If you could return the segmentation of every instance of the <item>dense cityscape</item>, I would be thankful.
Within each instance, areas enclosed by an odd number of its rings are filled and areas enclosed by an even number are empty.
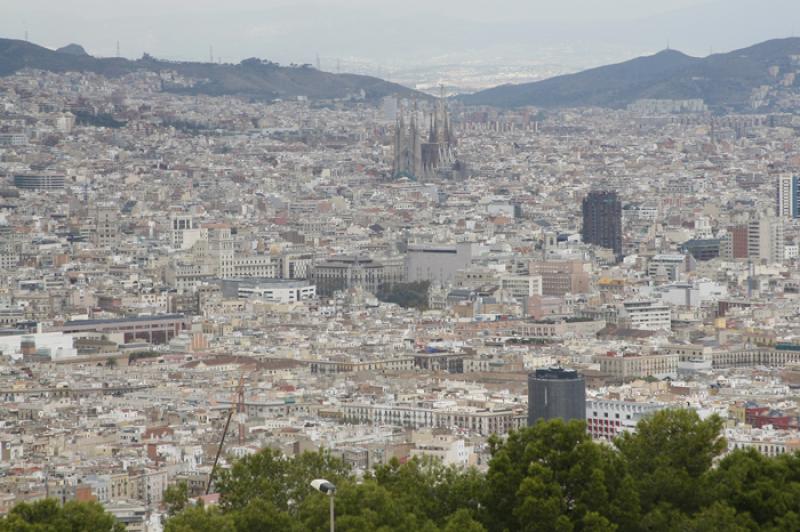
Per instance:
[[[184,92],[197,82],[175,71],[138,71],[116,76],[26,68],[0,78],[0,501],[0,516],[50,498],[63,505],[96,501],[112,518],[106,526],[128,531],[202,530],[197,511],[221,520],[208,530],[327,530],[326,498],[277,493],[270,525],[219,524],[248,504],[234,498],[243,468],[265,459],[296,471],[336,474],[356,502],[370,482],[390,491],[405,467],[445,467],[455,475],[484,475],[492,494],[507,480],[498,457],[524,456],[523,434],[557,446],[557,429],[602,456],[616,446],[630,463],[628,473],[649,470],[631,449],[657,431],[656,419],[716,430],[702,475],[725,477],[725,460],[740,450],[775,460],[800,450],[800,101],[796,89],[800,55],[794,55],[794,70],[769,72],[776,84],[752,92],[748,111],[713,113],[701,99],[642,99],[620,107],[490,107],[423,93],[374,97],[362,90],[334,99],[298,97],[271,100]],[[347,491],[342,489],[342,530],[517,530],[530,519],[532,530],[734,530],[721,525],[732,516],[744,529],[790,530],[800,522],[797,499],[766,517],[730,504],[732,515],[711,504],[685,511],[688,521],[668,526],[646,511],[647,492],[641,491],[643,526],[615,506],[625,486],[607,487],[612,515],[564,506],[565,520],[468,501],[426,521],[347,521]],[[776,490],[798,490],[797,461],[793,476]],[[594,508],[587,493],[566,498]]]

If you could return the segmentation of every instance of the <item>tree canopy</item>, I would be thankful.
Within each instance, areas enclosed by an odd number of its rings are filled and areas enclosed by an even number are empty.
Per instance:
[[[0,519],[0,532],[122,532],[126,530],[125,526],[115,520],[114,516],[106,512],[100,504],[95,502],[80,502],[70,501],[63,505],[54,499],[45,499],[30,503],[22,503],[15,505],[6,517]]]
[[[290,458],[268,448],[240,460],[214,480],[221,505],[209,508],[187,505],[184,486],[169,489],[165,503],[173,515],[166,521],[165,532],[307,531],[328,529],[328,497],[308,486],[313,478],[324,478],[336,484],[336,526],[339,531],[507,532],[516,531],[635,532],[724,530],[733,532],[800,530],[800,454],[786,454],[772,459],[752,450],[737,450],[721,458],[727,444],[721,436],[722,421],[715,416],[702,420],[694,411],[673,409],[657,412],[640,422],[635,433],[625,434],[611,444],[591,441],[582,422],[540,421],[534,426],[490,439],[488,471],[447,466],[431,458],[415,458],[402,463],[395,459],[356,478],[344,462],[326,452],[308,453]],[[61,508],[54,500],[16,506],[0,523],[0,531],[42,532],[98,530],[116,531],[114,520],[96,503],[69,503]]]
[[[328,527],[327,497],[306,487],[311,478],[325,477],[337,484],[336,516],[337,530],[518,531],[630,531],[773,530],[800,529],[800,457],[793,454],[771,459],[752,451],[735,451],[719,461],[727,445],[721,434],[722,422],[716,415],[703,420],[692,410],[670,409],[652,414],[640,422],[635,433],[624,434],[611,444],[592,442],[582,421],[541,421],[534,426],[489,439],[490,460],[485,474],[473,468],[447,467],[434,460],[416,458],[402,464],[396,460],[377,467],[357,482],[340,462],[320,452],[287,459],[268,449],[239,462],[217,482],[222,499],[221,512],[209,511],[209,520],[244,511],[254,514],[250,523],[272,518],[286,529],[317,530]],[[269,502],[272,513],[247,509],[254,499]],[[231,522],[236,531],[242,529],[234,517]]]

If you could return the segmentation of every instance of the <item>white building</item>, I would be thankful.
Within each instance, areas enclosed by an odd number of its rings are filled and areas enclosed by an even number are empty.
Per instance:
[[[445,285],[451,282],[458,271],[469,266],[473,259],[480,254],[480,245],[472,243],[464,242],[450,245],[445,244],[439,245],[410,245],[407,251],[405,266],[406,280],[410,282],[429,281]]]
[[[748,225],[748,252],[749,258],[770,263],[779,263],[783,262],[785,253],[783,220],[775,217],[767,213],[763,213],[750,221]]]
[[[657,300],[650,299],[644,300],[627,301],[623,303],[618,315],[618,321],[620,325],[633,329],[654,331],[671,329],[671,310],[668,304]]]
[[[660,254],[654,256],[648,263],[647,273],[652,278],[661,275],[665,275],[668,281],[675,281],[679,279],[681,274],[691,271],[694,268],[692,255],[674,254]]]
[[[777,192],[776,197],[777,201],[776,208],[776,215],[780,218],[789,220],[800,217],[800,181],[800,177],[796,176],[780,176],[777,181]]]
[[[177,250],[188,250],[197,242],[201,240],[207,240],[208,236],[208,232],[196,224],[191,214],[181,213],[175,213],[171,219],[171,227],[172,247]]]
[[[640,419],[656,411],[666,408],[666,405],[659,403],[643,403],[628,401],[597,399],[587,399],[586,404],[587,432],[595,439],[611,440],[622,433],[635,431],[636,426]]]
[[[447,431],[438,431],[434,429],[421,429],[413,432],[411,438],[414,447],[410,452],[410,457],[421,456],[427,456],[435,458],[447,466],[453,465],[463,467],[470,466],[473,455],[473,445],[467,445],[464,439]]]
[[[538,275],[507,275],[501,277],[500,282],[501,288],[507,291],[516,299],[521,302],[526,302],[529,297],[536,295],[542,296],[542,277]]]
[[[222,292],[225,297],[244,299],[258,299],[270,302],[285,304],[314,299],[316,298],[316,286],[307,281],[295,280],[265,279],[224,279],[222,283]]]
[[[699,307],[707,303],[720,300],[728,296],[728,291],[726,286],[716,282],[708,280],[698,280],[691,282],[676,282],[660,286],[651,294],[658,297],[665,303],[675,306]]]
[[[74,337],[70,334],[66,334],[62,332],[44,332],[39,333],[20,335],[0,336],[0,355],[9,356],[14,360],[22,359],[24,352],[49,355],[52,360],[62,360],[71,357],[77,356],[77,351],[74,346]]]
[[[725,434],[729,452],[740,449],[753,449],[766,456],[773,457],[797,451],[800,446],[800,440],[794,431],[778,430],[769,426],[761,428],[753,428],[741,426],[726,429]]]

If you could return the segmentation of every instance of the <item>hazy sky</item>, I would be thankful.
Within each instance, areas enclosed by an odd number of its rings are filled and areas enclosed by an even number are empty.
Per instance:
[[[124,56],[134,58],[145,52],[164,58],[203,60],[209,58],[209,46],[213,46],[215,56],[233,62],[252,55],[282,62],[314,62],[317,53],[325,59],[354,57],[389,64],[419,61],[505,60],[536,56],[545,47],[570,48],[572,58],[585,56],[588,65],[600,49],[616,50],[622,57],[662,49],[669,40],[672,47],[696,54],[727,50],[770,38],[788,36],[800,27],[800,0],[407,0],[390,2],[382,0],[137,0],[0,0],[0,36],[22,38],[27,28],[30,41],[54,48],[75,41],[95,55],[114,55],[117,40]]]

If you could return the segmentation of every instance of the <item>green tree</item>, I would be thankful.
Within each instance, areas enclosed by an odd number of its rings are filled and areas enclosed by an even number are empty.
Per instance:
[[[359,484],[348,480],[338,485],[335,498],[336,518],[336,530],[342,532],[403,531],[438,532],[436,525],[421,512],[404,505],[402,501],[397,499],[394,494],[370,478]],[[329,497],[320,493],[316,493],[304,500],[300,508],[299,515],[306,530],[329,530]]]
[[[612,523],[624,530],[635,530],[639,516],[638,496],[621,455],[609,447],[592,442],[586,432],[584,423],[576,420],[566,423],[561,420],[539,421],[535,426],[510,433],[505,441],[495,438],[490,439],[491,457],[483,502],[487,515],[484,522],[489,530],[569,530],[590,526],[600,530]]]
[[[54,499],[45,499],[31,503],[21,503],[12,508],[8,515],[0,520],[0,532],[125,532],[125,526],[117,522],[113,515],[107,513],[98,502],[82,502],[70,501],[62,506]]]
[[[643,515],[640,523],[639,530],[651,532],[683,532],[689,529],[691,525],[691,521],[688,515],[666,502],[662,502]]]
[[[693,514],[709,501],[705,487],[705,475],[710,469],[714,459],[726,449],[726,442],[721,435],[722,421],[717,415],[703,421],[695,411],[683,409],[666,409],[645,418],[638,423],[636,432],[623,434],[614,442],[625,460],[636,483],[643,511],[648,512],[663,503],[668,504],[687,515]]]
[[[168,519],[165,525],[165,532],[237,532],[234,521],[233,515],[223,514],[218,507],[211,507],[207,509],[203,507],[187,507],[187,508]]]
[[[486,528],[481,523],[474,519],[467,509],[459,509],[448,518],[442,532],[486,532]]]
[[[790,523],[800,512],[800,456],[793,454],[770,458],[763,455],[752,449],[735,451],[724,458],[709,475],[709,483],[714,498],[741,513],[745,513],[751,517],[760,528],[777,527],[779,522],[783,517]]]
[[[351,476],[350,468],[341,460],[332,456],[326,452],[306,453],[293,458],[287,458],[272,449],[266,448],[258,452],[236,461],[230,469],[221,471],[215,482],[215,488],[220,494],[220,504],[225,511],[243,509],[254,499],[264,499],[275,505],[279,510],[286,511],[290,510],[290,500],[293,505],[299,505],[313,490],[308,483],[315,478],[325,478],[337,485]]]
[[[716,530],[728,532],[747,532],[754,531],[759,529],[749,515],[738,513],[735,509],[724,503],[718,501],[703,509],[694,516],[686,530],[689,532],[704,532],[712,530]]]
[[[303,529],[299,522],[289,515],[289,513],[278,509],[274,504],[269,501],[261,499],[257,499],[251,501],[246,507],[231,514],[236,532],[290,532],[295,531],[299,532]]]
[[[163,501],[166,506],[168,515],[173,515],[181,511],[186,507],[188,500],[188,487],[185,481],[168,486],[163,495]]]
[[[165,527],[165,532],[301,532],[303,529],[299,522],[267,500],[254,499],[243,508],[224,512],[218,507],[205,508],[201,507],[188,507],[168,520]]]
[[[440,460],[429,457],[416,457],[403,464],[393,458],[387,465],[377,466],[372,476],[380,486],[388,490],[404,506],[432,520],[439,526],[443,525],[449,516],[461,509],[465,509],[477,516],[480,510],[480,499],[485,486],[485,477],[474,468],[461,468],[443,465]]]

